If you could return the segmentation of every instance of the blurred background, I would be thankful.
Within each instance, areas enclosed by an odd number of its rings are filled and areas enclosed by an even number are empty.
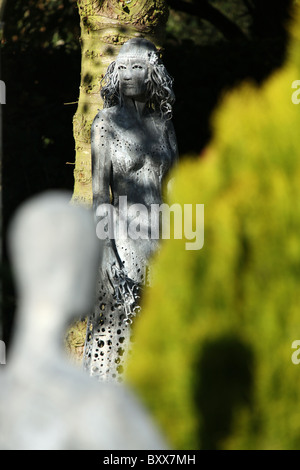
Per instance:
[[[209,330],[209,325],[223,325],[225,333],[219,337],[203,336],[201,354],[190,353],[187,364],[182,358],[182,344],[172,348],[179,351],[164,364],[176,364],[174,375],[184,366],[199,369],[209,387],[205,388],[197,373],[182,377],[185,386],[162,392],[160,398],[176,409],[176,403],[186,403],[180,422],[188,423],[187,428],[164,422],[162,401],[159,406],[144,393],[149,384],[142,373],[148,366],[142,361],[132,373],[132,379],[167,430],[172,428],[186,439],[174,438],[175,444],[181,448],[221,448],[223,440],[229,436],[236,403],[246,407],[238,421],[241,430],[250,425],[254,436],[261,423],[257,417],[251,422],[249,410],[262,382],[255,388],[254,366],[257,352],[237,319],[229,313],[234,311],[238,318],[249,319],[262,309],[259,296],[270,300],[265,310],[272,318],[274,303],[286,305],[292,296],[296,302],[295,291],[299,274],[298,259],[297,218],[284,215],[289,203],[282,207],[282,224],[269,223],[269,216],[276,214],[276,202],[284,200],[291,181],[299,173],[292,158],[298,143],[288,144],[296,133],[294,124],[296,106],[289,118],[290,107],[291,81],[300,79],[296,72],[272,88],[274,101],[278,101],[276,110],[272,109],[269,90],[264,88],[270,76],[282,69],[286,61],[289,42],[286,24],[293,1],[230,0],[225,1],[169,0],[170,11],[164,48],[164,63],[175,80],[174,87],[176,98],[173,121],[178,139],[180,158],[189,162],[183,169],[175,193],[182,202],[197,202],[213,205],[215,218],[205,219],[207,226],[205,245],[209,244],[211,252],[200,259],[200,251],[192,262],[186,254],[176,260],[179,271],[192,273],[184,284],[180,275],[174,275],[168,289],[162,281],[168,276],[177,247],[168,248],[161,262],[161,292],[154,290],[154,301],[146,300],[150,312],[156,311],[153,303],[162,296],[161,309],[168,310],[170,316],[176,305],[196,316],[204,297],[208,306],[202,318],[210,319],[199,327],[202,333]],[[9,219],[19,204],[30,196],[46,189],[73,189],[73,175],[75,156],[72,121],[78,99],[80,79],[80,29],[76,0],[16,0],[7,4],[4,17],[5,27],[2,42],[2,63],[1,78],[6,84],[6,104],[3,108],[3,241]],[[3,279],[3,310],[4,340],[9,345],[13,324],[15,305],[14,291],[4,242],[2,271]],[[252,83],[263,95],[252,100],[253,89],[246,90],[217,118],[215,114],[223,95],[245,81]],[[264,289],[276,263],[280,242],[287,232],[292,234],[289,255],[280,258],[277,280],[265,298]],[[298,437],[292,442],[281,438],[288,433],[283,425],[282,434],[265,443],[265,447],[299,446]],[[237,426],[228,445],[260,447],[256,438],[239,441]],[[280,274],[286,268],[291,275],[292,283],[287,282],[279,301],[274,294],[282,285]],[[278,367],[264,388],[280,387],[280,376],[284,361]],[[234,389],[225,390],[229,374],[243,379]],[[271,328],[273,322],[262,319],[262,324],[251,327],[259,335],[259,328]],[[274,233],[278,233],[272,254],[267,255],[267,246]],[[210,166],[192,166],[215,160],[216,156],[228,155]],[[168,355],[168,348],[160,343],[148,345],[151,350],[161,348]],[[268,178],[274,169],[273,193],[268,191]],[[283,136],[291,128],[289,141],[274,140],[275,135]],[[240,305],[248,305],[255,296],[256,302],[246,314]],[[258,264],[268,256],[271,260],[266,271]],[[283,406],[277,422],[283,422],[288,412]],[[257,211],[264,200],[269,200],[257,221]],[[197,396],[197,414],[193,400],[190,395],[192,388]],[[259,103],[265,101],[267,115],[263,115]],[[253,189],[253,196],[248,205],[242,205]],[[219,234],[214,231],[216,219],[222,228]],[[264,240],[260,251],[256,253],[257,240]],[[281,181],[282,166],[286,165],[286,178]],[[243,117],[252,101],[251,116]],[[185,339],[193,337],[193,330],[188,329]],[[186,191],[190,188],[203,188],[202,192]],[[225,357],[223,367],[219,365],[218,357]],[[218,318],[219,309],[228,316]],[[176,327],[184,329],[184,323],[177,322]],[[298,435],[298,421],[295,417],[294,425]],[[229,249],[218,251],[222,243]],[[266,403],[272,397],[266,391]],[[240,189],[233,188],[238,179]],[[258,272],[251,270],[257,262]],[[178,294],[172,301],[176,285]],[[195,345],[201,340],[195,334]],[[286,87],[287,91],[281,96],[281,89]],[[285,329],[284,316],[280,326]],[[229,317],[234,324],[226,325]],[[220,410],[215,414],[217,402]],[[239,334],[231,335],[236,328]],[[262,174],[262,184],[257,180]],[[175,390],[185,390],[182,395]],[[167,298],[169,307],[162,300]]]
[[[6,84],[6,106],[3,106],[3,220],[4,236],[8,221],[17,206],[29,196],[49,188],[59,188],[73,189],[73,175],[75,156],[72,121],[76,109],[79,92],[80,76],[80,26],[76,0],[16,0],[7,2],[4,15],[5,28],[2,43],[2,65],[1,78]],[[282,2],[235,0],[206,2],[212,9],[199,9],[199,2],[195,1],[169,2],[171,8],[166,33],[164,61],[169,72],[175,79],[176,104],[174,110],[174,120],[181,157],[187,154],[198,156],[211,137],[210,117],[224,89],[232,87],[245,78],[250,78],[260,83],[275,69],[281,65],[285,55],[287,40],[285,25],[291,0]],[[4,278],[4,338],[8,344],[14,308],[12,290],[9,280],[9,269],[5,262],[2,267]]]

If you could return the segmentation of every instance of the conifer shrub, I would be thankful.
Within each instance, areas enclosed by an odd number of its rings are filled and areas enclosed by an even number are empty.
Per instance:
[[[293,25],[293,33],[286,64],[260,87],[247,83],[225,96],[213,118],[214,136],[204,155],[197,161],[185,157],[174,173],[174,187],[169,203],[205,204],[204,245],[201,250],[185,250],[186,239],[163,240],[161,250],[153,261],[153,285],[145,292],[143,312],[134,327],[135,342],[127,373],[127,380],[139,393],[175,449],[300,449],[300,365],[292,363],[292,343],[300,337],[300,105],[292,103],[293,82],[300,79],[300,15]]]

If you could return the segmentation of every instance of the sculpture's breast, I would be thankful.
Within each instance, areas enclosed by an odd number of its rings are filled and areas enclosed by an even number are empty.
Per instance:
[[[170,145],[165,123],[158,116],[152,116],[146,117],[141,123],[136,120],[131,120],[116,109],[113,108],[107,111],[106,120],[106,125],[103,125],[102,131],[104,139],[103,143],[109,151],[111,163],[111,179],[110,184],[113,196],[114,204],[116,204],[119,196],[127,196],[130,201],[137,202],[148,205],[155,203],[161,203],[161,192],[164,179],[171,166],[172,160],[172,151]]]
[[[138,140],[134,142],[124,139],[120,140],[118,139],[111,144],[111,148],[112,162],[114,173],[120,175],[128,176],[141,171],[153,172],[161,176],[168,170],[171,162],[171,156],[165,143],[142,142]]]
[[[153,125],[143,128],[136,127],[130,128],[123,126],[114,125],[114,137],[111,141],[110,145],[111,151],[113,170],[115,176],[120,175],[129,176],[139,176],[143,171],[143,177],[149,175],[155,175],[159,178],[162,178],[171,165],[172,156],[167,137],[165,133],[159,128]]]

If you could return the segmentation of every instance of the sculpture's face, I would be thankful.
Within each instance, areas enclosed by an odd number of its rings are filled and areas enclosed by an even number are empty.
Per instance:
[[[135,99],[143,99],[146,93],[148,73],[148,66],[146,61],[142,59],[132,58],[122,58],[122,60],[118,61],[117,68],[118,69],[119,81],[120,93],[127,97]]]

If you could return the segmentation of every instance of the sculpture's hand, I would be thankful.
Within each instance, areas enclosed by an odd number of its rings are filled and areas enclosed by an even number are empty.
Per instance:
[[[124,319],[125,323],[131,323],[134,316],[140,311],[140,307],[138,302],[141,296],[141,286],[137,282],[132,279],[128,277],[127,273],[123,267],[119,268],[116,264],[113,264],[107,272],[109,280],[114,290],[114,297],[117,304],[125,307],[125,317]]]

